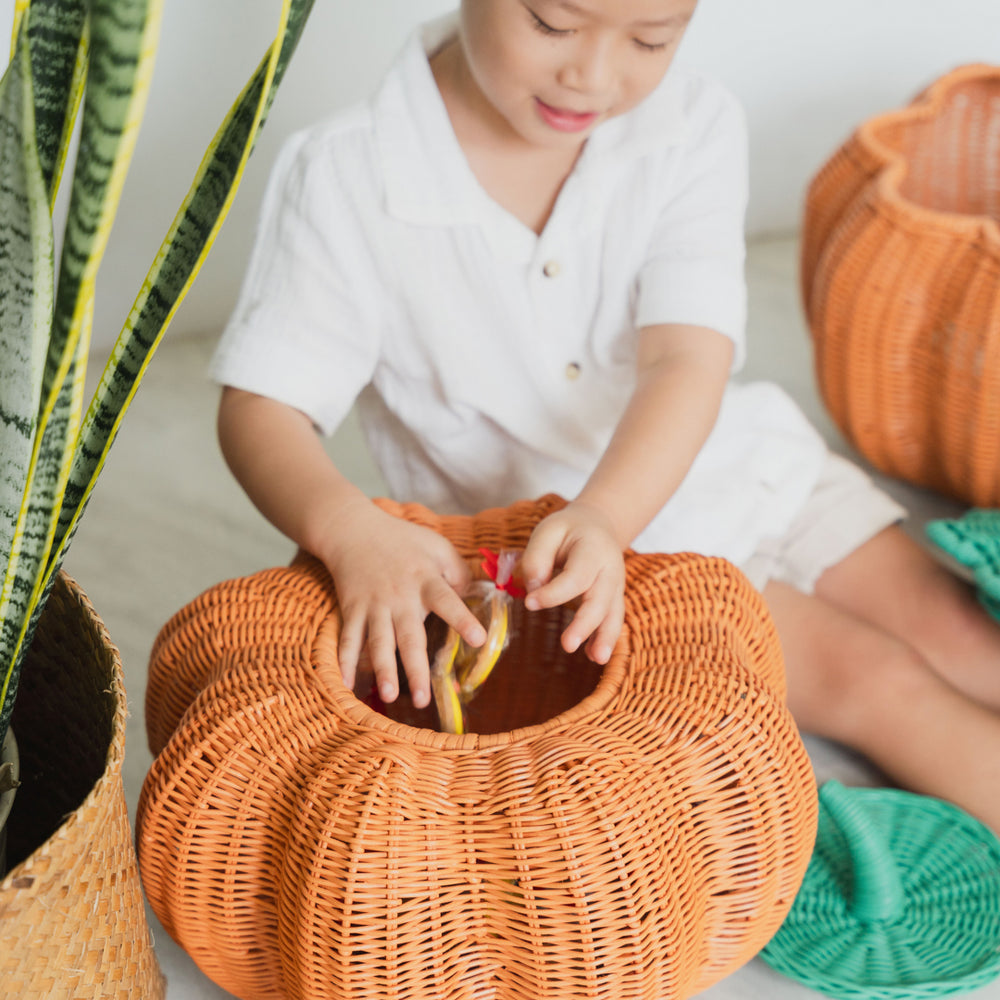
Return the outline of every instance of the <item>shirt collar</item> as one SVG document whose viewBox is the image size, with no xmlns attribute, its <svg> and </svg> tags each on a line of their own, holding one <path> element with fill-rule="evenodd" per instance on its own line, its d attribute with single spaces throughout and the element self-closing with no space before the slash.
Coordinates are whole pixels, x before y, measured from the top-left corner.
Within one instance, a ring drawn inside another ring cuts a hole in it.
<svg viewBox="0 0 1000 1000">
<path fill-rule="evenodd" d="M 429 64 L 429 57 L 456 33 L 458 20 L 455 12 L 424 25 L 414 33 L 375 96 L 372 109 L 376 140 L 386 185 L 386 206 L 389 213 L 405 221 L 426 224 L 450 224 L 478 221 L 482 213 L 482 199 L 487 197 L 475 177 L 458 142 Z"/>
<path fill-rule="evenodd" d="M 385 182 L 387 212 L 402 220 L 419 224 L 445 225 L 480 222 L 495 218 L 496 208 L 476 179 L 458 141 L 429 64 L 429 57 L 458 32 L 458 13 L 453 12 L 421 26 L 412 36 L 373 99 L 372 109 L 376 140 Z M 599 126 L 591 136 L 573 172 L 580 177 L 602 172 L 608 164 L 623 164 L 657 148 L 681 142 L 686 131 L 681 85 L 670 71 L 659 86 L 640 106 Z"/>
</svg>

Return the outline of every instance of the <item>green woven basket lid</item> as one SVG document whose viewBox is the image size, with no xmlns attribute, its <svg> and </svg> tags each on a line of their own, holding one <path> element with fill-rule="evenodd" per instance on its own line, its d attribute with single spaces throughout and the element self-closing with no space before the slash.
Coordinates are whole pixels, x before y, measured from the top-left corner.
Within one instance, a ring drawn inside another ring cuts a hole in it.
<svg viewBox="0 0 1000 1000">
<path fill-rule="evenodd" d="M 845 787 L 834 780 L 822 785 L 816 846 L 802 886 L 782 927 L 760 955 L 774 969 L 829 996 L 847 998 L 913 998 L 940 996 L 970 990 L 989 982 L 1000 973 L 1000 842 L 986 826 L 947 802 L 898 790 Z"/>
<path fill-rule="evenodd" d="M 969 570 L 977 587 L 980 601 L 993 617 L 1000 620 L 1000 509 L 974 509 L 957 519 L 942 519 L 929 522 L 925 527 L 928 538 L 943 551 Z"/>
</svg>

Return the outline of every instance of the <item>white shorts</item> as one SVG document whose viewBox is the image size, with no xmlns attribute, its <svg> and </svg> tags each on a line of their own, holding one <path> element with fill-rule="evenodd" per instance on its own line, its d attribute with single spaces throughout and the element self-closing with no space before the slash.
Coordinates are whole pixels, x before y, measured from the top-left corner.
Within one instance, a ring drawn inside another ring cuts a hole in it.
<svg viewBox="0 0 1000 1000">
<path fill-rule="evenodd" d="M 758 548 L 740 568 L 760 591 L 770 579 L 783 582 L 807 594 L 812 593 L 816 582 L 824 571 L 837 563 L 885 528 L 902 520 L 906 515 L 906 509 L 877 486 L 863 470 L 844 458 L 830 452 L 816 486 L 784 535 L 779 538 L 764 539 Z"/>
</svg>

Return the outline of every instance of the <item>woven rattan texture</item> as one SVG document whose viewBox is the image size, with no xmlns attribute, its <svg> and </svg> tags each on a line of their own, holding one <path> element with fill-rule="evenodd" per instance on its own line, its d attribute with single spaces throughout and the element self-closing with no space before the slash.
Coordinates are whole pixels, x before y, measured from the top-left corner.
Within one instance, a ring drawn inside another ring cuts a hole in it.
<svg viewBox="0 0 1000 1000">
<path fill-rule="evenodd" d="M 959 68 L 938 80 L 908 107 L 870 119 L 835 153 L 810 184 L 804 215 L 801 270 L 803 300 L 813 338 L 817 376 L 822 397 L 834 421 L 858 450 L 882 471 L 979 506 L 1000 506 L 1000 142 L 1000 66 L 973 65 Z"/>
<path fill-rule="evenodd" d="M 784 681 L 777 637 L 759 595 L 729 563 L 690 556 L 629 555 L 626 630 L 596 686 L 587 679 L 578 703 L 536 725 L 522 726 L 520 695 L 510 698 L 507 730 L 456 735 L 403 725 L 369 709 L 344 687 L 338 674 L 336 600 L 326 572 L 312 559 L 215 586 L 177 614 L 160 633 L 152 657 L 145 715 L 155 761 L 144 785 L 136 822 L 140 864 L 149 899 L 164 926 L 212 979 L 242 998 L 438 998 L 671 1000 L 697 992 L 749 960 L 775 932 L 791 904 L 810 858 L 815 826 L 815 789 L 809 762 L 784 703 Z M 470 518 L 436 518 L 421 507 L 386 507 L 445 533 L 468 558 L 481 546 L 523 548 L 535 522 L 562 502 L 551 497 Z M 502 658 L 493 673 L 515 689 L 532 691 L 542 675 L 563 670 L 557 645 Z"/>
<path fill-rule="evenodd" d="M 0 921 L 5 941 L 0 953 L 0 979 L 3 995 L 31 1000 L 126 1000 L 138 997 L 149 1000 L 165 997 L 165 984 L 155 957 L 145 912 L 121 776 L 125 742 L 126 704 L 120 656 L 86 596 L 67 578 L 61 577 L 54 587 L 24 666 L 13 721 L 21 752 L 22 780 L 11 816 L 9 862 L 15 864 L 0 883 Z"/>
<path fill-rule="evenodd" d="M 1000 841 L 987 827 L 950 803 L 897 789 L 847 788 L 828 780 L 819 792 L 820 812 L 816 848 L 801 890 L 783 926 L 762 952 L 762 958 L 779 971 L 828 996 L 850 1000 L 917 1000 L 969 992 L 995 980 L 1000 970 Z"/>
<path fill-rule="evenodd" d="M 1000 622 L 1000 509 L 972 509 L 956 519 L 934 519 L 924 526 L 928 539 L 968 571 L 975 583 L 979 600 L 991 615 Z"/>
</svg>

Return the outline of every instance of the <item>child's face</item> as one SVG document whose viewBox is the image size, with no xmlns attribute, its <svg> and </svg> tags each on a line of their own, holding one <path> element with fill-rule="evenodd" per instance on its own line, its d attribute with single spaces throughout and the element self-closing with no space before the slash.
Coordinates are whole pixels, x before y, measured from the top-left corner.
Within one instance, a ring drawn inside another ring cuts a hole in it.
<svg viewBox="0 0 1000 1000">
<path fill-rule="evenodd" d="M 665 75 L 698 0 L 463 0 L 461 14 L 461 50 L 482 112 L 496 116 L 531 146 L 555 147 L 580 145 L 600 122 L 632 109 L 654 90 Z"/>
</svg>

